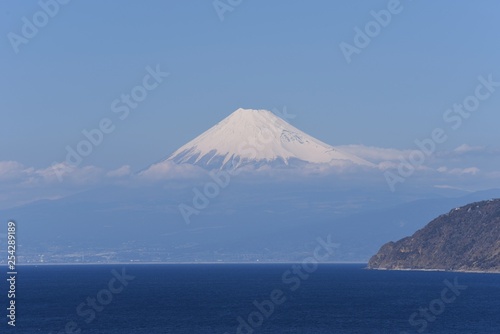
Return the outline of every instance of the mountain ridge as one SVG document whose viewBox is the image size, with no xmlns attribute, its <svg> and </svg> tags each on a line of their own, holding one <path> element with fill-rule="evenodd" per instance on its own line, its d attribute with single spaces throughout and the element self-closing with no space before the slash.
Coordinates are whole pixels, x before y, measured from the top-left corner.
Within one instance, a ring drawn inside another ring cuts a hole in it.
<svg viewBox="0 0 500 334">
<path fill-rule="evenodd" d="M 449 212 L 438 217 L 412 235 L 395 242 L 386 243 L 369 261 L 368 268 L 373 269 L 406 270 L 438 270 L 484 272 L 500 272 L 500 199 L 491 199 L 486 201 L 476 202 L 453 209 Z"/>
</svg>

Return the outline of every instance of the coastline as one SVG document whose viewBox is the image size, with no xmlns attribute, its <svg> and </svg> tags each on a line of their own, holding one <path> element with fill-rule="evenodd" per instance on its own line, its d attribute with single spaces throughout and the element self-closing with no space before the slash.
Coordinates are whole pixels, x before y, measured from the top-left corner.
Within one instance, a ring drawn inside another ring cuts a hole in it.
<svg viewBox="0 0 500 334">
<path fill-rule="evenodd" d="M 500 270 L 498 271 L 492 271 L 470 270 L 460 270 L 438 269 L 429 269 L 407 268 L 371 268 L 367 267 L 366 270 L 392 271 L 413 271 L 434 272 L 444 272 L 459 273 L 480 274 L 500 274 Z"/>
<path fill-rule="evenodd" d="M 303 262 L 299 261 L 263 262 L 193 262 L 140 262 L 132 261 L 130 262 L 111 262 L 103 263 L 99 262 L 95 263 L 21 263 L 17 264 L 18 267 L 25 266 L 76 266 L 99 265 L 266 265 L 295 264 L 300 264 Z M 319 262 L 318 265 L 366 265 L 366 262 Z M 0 266 L 8 266 L 5 264 L 0 264 Z"/>
</svg>

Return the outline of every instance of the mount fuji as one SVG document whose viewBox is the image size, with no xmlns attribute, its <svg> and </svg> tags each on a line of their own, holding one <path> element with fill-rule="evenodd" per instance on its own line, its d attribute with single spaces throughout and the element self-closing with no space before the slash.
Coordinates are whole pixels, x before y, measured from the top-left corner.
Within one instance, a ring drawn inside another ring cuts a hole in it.
<svg viewBox="0 0 500 334">
<path fill-rule="evenodd" d="M 170 156 L 159 164 L 165 163 L 186 164 L 196 165 L 210 170 L 243 167 L 241 166 L 259 168 L 264 166 L 293 168 L 300 167 L 310 164 L 326 164 L 332 166 L 348 166 L 352 165 L 365 166 L 374 166 L 373 164 L 352 154 L 340 150 L 317 139 L 301 131 L 271 112 L 266 110 L 240 109 L 235 111 L 220 122 L 178 149 Z"/>
</svg>

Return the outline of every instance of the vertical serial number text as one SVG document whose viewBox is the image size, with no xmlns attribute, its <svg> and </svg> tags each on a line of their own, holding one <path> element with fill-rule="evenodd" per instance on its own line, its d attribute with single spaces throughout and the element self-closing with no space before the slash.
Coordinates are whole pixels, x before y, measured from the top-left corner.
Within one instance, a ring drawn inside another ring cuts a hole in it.
<svg viewBox="0 0 500 334">
<path fill-rule="evenodd" d="M 9 288 L 7 295 L 9 302 L 7 310 L 8 311 L 7 316 L 9 326 L 15 326 L 16 318 L 16 307 L 15 302 L 16 294 L 16 278 L 17 274 L 16 267 L 16 223 L 12 221 L 8 221 L 8 231 L 7 235 L 8 237 L 7 245 L 8 259 L 8 265 L 7 280 Z"/>
</svg>

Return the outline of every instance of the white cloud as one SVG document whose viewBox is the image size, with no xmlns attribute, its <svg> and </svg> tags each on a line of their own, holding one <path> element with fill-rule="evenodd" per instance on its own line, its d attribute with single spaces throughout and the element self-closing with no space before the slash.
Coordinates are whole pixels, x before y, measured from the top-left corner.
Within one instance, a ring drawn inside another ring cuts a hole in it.
<svg viewBox="0 0 500 334">
<path fill-rule="evenodd" d="M 343 146 L 336 146 L 339 150 L 355 155 L 363 159 L 373 162 L 377 163 L 391 161 L 397 161 L 400 157 L 404 157 L 408 156 L 413 151 L 409 150 L 401 150 L 389 148 L 382 148 L 370 146 L 358 145 L 345 145 Z"/>
<path fill-rule="evenodd" d="M 448 171 L 448 168 L 444 166 L 442 166 L 438 168 L 437 171 L 441 173 L 444 173 Z"/>
<path fill-rule="evenodd" d="M 106 176 L 113 178 L 117 178 L 127 176 L 131 174 L 131 168 L 129 165 L 125 165 L 111 171 L 107 171 Z"/>
<path fill-rule="evenodd" d="M 485 147 L 481 146 L 471 146 L 467 144 L 464 144 L 454 149 L 453 152 L 460 155 L 461 154 L 463 154 L 471 152 L 480 152 L 485 150 Z"/>
<path fill-rule="evenodd" d="M 459 187 L 443 184 L 441 185 L 434 185 L 434 188 L 441 189 L 447 189 L 454 190 L 465 191 L 470 192 L 470 190 L 467 190 Z"/>
<path fill-rule="evenodd" d="M 463 175 L 467 175 L 467 174 L 471 175 L 475 175 L 479 173 L 480 169 L 476 167 L 460 168 L 454 168 L 450 169 L 444 166 L 437 168 L 437 171 L 441 173 L 445 173 L 453 175 L 459 175 L 457 176 Z"/>
<path fill-rule="evenodd" d="M 148 180 L 164 180 L 181 178 L 185 178 L 198 177 L 201 175 L 206 175 L 206 171 L 200 167 L 188 164 L 177 164 L 173 162 L 169 161 L 165 161 L 155 164 L 154 164 L 147 169 L 139 173 L 138 178 Z"/>
<path fill-rule="evenodd" d="M 19 179 L 31 173 L 32 169 L 26 167 L 20 163 L 15 161 L 0 161 L 0 181 Z"/>
<path fill-rule="evenodd" d="M 65 163 L 60 163 L 44 168 L 37 169 L 33 167 L 26 167 L 21 163 L 13 161 L 0 161 L 0 208 L 7 208 L 24 204 L 43 199 L 56 199 L 95 185 L 102 181 L 104 176 L 104 171 L 94 166 L 77 167 L 69 165 Z"/>
<path fill-rule="evenodd" d="M 97 183 L 104 175 L 104 171 L 98 167 L 92 166 L 76 167 L 65 162 L 53 164 L 52 166 L 42 169 L 34 170 L 32 177 L 25 181 L 33 184 L 36 183 L 60 183 L 81 185 Z"/>
<path fill-rule="evenodd" d="M 58 185 L 67 187 L 69 185 L 77 186 L 90 185 L 103 181 L 106 175 L 103 169 L 93 166 L 76 167 L 64 162 L 54 164 L 48 167 L 37 169 L 33 167 L 27 167 L 18 162 L 12 161 L 0 161 L 0 182 L 4 185 L 8 184 L 12 185 L 16 185 L 23 188 L 48 187 L 57 188 Z M 123 168 L 120 172 L 124 172 Z"/>
</svg>

